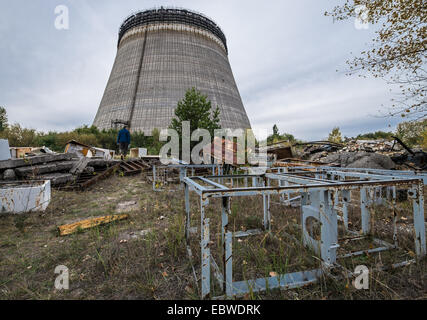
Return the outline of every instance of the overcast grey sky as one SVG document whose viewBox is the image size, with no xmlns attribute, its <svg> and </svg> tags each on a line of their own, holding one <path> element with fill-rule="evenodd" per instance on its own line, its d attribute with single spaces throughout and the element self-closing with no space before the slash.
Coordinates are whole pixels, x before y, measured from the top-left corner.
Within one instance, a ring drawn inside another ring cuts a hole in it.
<svg viewBox="0 0 427 320">
<path fill-rule="evenodd" d="M 289 132 L 302 139 L 324 139 L 334 126 L 339 126 L 344 136 L 353 136 L 359 133 L 381 130 L 395 130 L 396 120 L 378 117 L 381 104 L 389 104 L 391 97 L 387 84 L 381 79 L 350 77 L 343 74 L 347 67 L 344 61 L 351 57 L 350 52 L 358 53 L 368 46 L 373 35 L 374 27 L 364 30 L 356 29 L 353 20 L 334 24 L 331 18 L 323 16 L 325 11 L 342 2 L 338 0 L 267 0 L 193 0 L 171 1 L 123 0 L 119 1 L 105 0 L 0 0 L 0 104 L 6 107 L 10 122 L 43 131 L 52 130 L 65 131 L 86 124 L 92 124 L 115 59 L 118 29 L 124 18 L 133 12 L 162 5 L 188 8 L 205 14 L 218 23 L 227 37 L 230 62 L 247 112 L 253 128 L 271 128 L 276 123 L 281 132 Z M 57 5 L 67 5 L 69 9 L 70 30 L 57 30 L 54 24 L 56 16 L 53 11 Z"/>
</svg>

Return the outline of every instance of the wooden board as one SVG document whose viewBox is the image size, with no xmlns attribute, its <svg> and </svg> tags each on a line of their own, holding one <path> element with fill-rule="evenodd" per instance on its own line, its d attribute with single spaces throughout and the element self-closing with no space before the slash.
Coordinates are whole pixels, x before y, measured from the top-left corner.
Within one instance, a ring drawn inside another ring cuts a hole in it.
<svg viewBox="0 0 427 320">
<path fill-rule="evenodd" d="M 75 223 L 64 225 L 58 227 L 60 234 L 60 236 L 63 236 L 71 234 L 77 232 L 78 230 L 82 230 L 92 228 L 97 226 L 102 225 L 116 221 L 123 220 L 128 218 L 128 215 L 114 215 L 110 216 L 106 216 L 83 220 Z"/>
</svg>

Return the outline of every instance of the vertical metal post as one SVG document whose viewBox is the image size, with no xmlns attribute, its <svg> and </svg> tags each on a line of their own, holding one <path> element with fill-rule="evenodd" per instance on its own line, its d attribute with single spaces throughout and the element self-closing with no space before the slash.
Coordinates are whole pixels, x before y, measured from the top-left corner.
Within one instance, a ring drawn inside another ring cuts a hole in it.
<svg viewBox="0 0 427 320">
<path fill-rule="evenodd" d="M 228 232 L 226 233 L 225 244 L 225 265 L 224 274 L 225 288 L 225 292 L 227 297 L 232 297 L 233 295 L 233 290 L 232 283 L 233 285 L 232 274 L 232 244 L 233 236 L 232 232 Z"/>
<path fill-rule="evenodd" d="M 222 223 L 221 236 L 222 242 L 224 245 L 225 237 L 226 232 L 227 234 L 228 228 L 228 224 L 230 211 L 230 202 L 228 197 L 222 197 Z"/>
<path fill-rule="evenodd" d="M 301 226 L 304 227 L 303 225 L 305 222 L 303 216 L 303 207 L 307 205 L 308 205 L 308 193 L 306 192 L 302 192 L 301 195 L 301 203 L 300 220 Z"/>
<path fill-rule="evenodd" d="M 349 203 L 351 200 L 351 191 L 349 190 L 342 190 L 341 192 L 343 208 L 342 209 L 343 217 L 343 221 L 344 227 L 347 232 L 348 229 L 348 221 L 349 223 L 348 216 L 348 207 Z"/>
<path fill-rule="evenodd" d="M 371 231 L 371 220 L 369 208 L 370 202 L 367 188 L 361 188 L 360 191 L 360 198 L 361 204 L 360 202 L 361 212 L 361 217 L 362 233 L 366 235 L 370 233 Z"/>
<path fill-rule="evenodd" d="M 190 208 L 189 189 L 189 185 L 187 184 L 185 184 L 185 201 L 186 219 L 186 226 L 185 224 L 186 237 L 187 243 L 188 243 L 190 235 L 191 222 L 190 217 Z"/>
<path fill-rule="evenodd" d="M 266 231 L 270 231 L 271 227 L 270 208 L 270 195 L 263 194 L 263 204 L 264 218 L 263 222 L 264 228 Z M 264 186 L 268 186 L 269 182 L 269 179 L 264 178 Z"/>
<path fill-rule="evenodd" d="M 202 266 L 202 299 L 209 298 L 210 292 L 210 258 L 209 237 L 210 239 L 209 230 L 209 218 L 203 219 L 202 238 L 201 244 Z"/>
<path fill-rule="evenodd" d="M 205 219 L 205 206 L 208 205 L 209 201 L 201 196 L 200 200 L 201 204 L 201 260 L 202 264 L 201 268 L 202 276 L 202 299 L 208 298 L 210 294 L 210 249 L 209 244 L 210 240 L 209 227 L 209 219 Z"/>
<path fill-rule="evenodd" d="M 156 167 L 157 166 L 153 165 L 153 170 L 152 168 L 153 172 L 153 190 L 156 190 Z"/>
<path fill-rule="evenodd" d="M 338 247 L 338 235 L 337 216 L 332 206 L 332 200 L 334 196 L 334 192 L 328 191 L 319 191 L 320 204 L 320 208 L 319 212 L 320 214 L 321 232 L 321 257 L 324 263 L 328 265 L 333 265 L 336 261 L 336 251 Z"/>
<path fill-rule="evenodd" d="M 389 197 L 391 198 L 393 214 L 393 240 L 394 244 L 397 248 L 398 244 L 397 231 L 397 221 L 398 217 L 396 207 L 396 187 L 391 187 L 386 189 L 390 190 L 389 191 Z"/>
<path fill-rule="evenodd" d="M 271 212 L 270 210 L 271 196 L 269 193 L 267 196 L 267 216 L 268 226 L 268 230 L 271 231 Z M 270 179 L 267 178 L 267 187 L 270 187 Z"/>
<path fill-rule="evenodd" d="M 419 258 L 426 256 L 426 237 L 425 233 L 424 210 L 424 206 L 423 183 L 421 182 L 417 185 L 413 185 L 412 189 L 409 190 L 409 195 L 413 200 L 414 230 L 415 228 L 415 247 L 416 253 Z"/>
</svg>

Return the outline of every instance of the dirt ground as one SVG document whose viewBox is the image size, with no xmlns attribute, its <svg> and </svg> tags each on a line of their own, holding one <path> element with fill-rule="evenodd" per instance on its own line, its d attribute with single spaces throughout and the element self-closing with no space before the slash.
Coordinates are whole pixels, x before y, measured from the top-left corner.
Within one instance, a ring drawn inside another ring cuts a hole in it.
<svg viewBox="0 0 427 320">
<path fill-rule="evenodd" d="M 199 299 L 199 288 L 194 279 L 192 266 L 187 254 L 184 230 L 185 218 L 184 193 L 179 185 L 169 185 L 161 192 L 154 192 L 143 175 L 127 177 L 117 175 L 100 182 L 85 192 L 52 191 L 52 200 L 46 212 L 21 215 L 0 215 L 0 299 Z M 302 245 L 299 223 L 301 209 L 275 204 L 279 199 L 272 198 L 272 233 L 234 240 L 233 247 L 234 281 L 238 281 L 296 271 L 308 270 L 319 267 L 319 259 Z M 416 264 L 386 271 L 371 271 L 369 290 L 356 290 L 343 270 L 337 270 L 339 278 L 324 277 L 318 282 L 303 288 L 288 290 L 270 290 L 264 293 L 249 293 L 243 299 L 427 299 L 426 258 Z M 400 244 L 410 253 L 398 250 L 338 260 L 348 270 L 354 271 L 355 266 L 362 264 L 372 268 L 413 258 L 413 248 L 410 207 L 406 202 L 400 203 L 398 228 L 401 234 Z M 237 198 L 232 200 L 231 224 L 236 231 L 262 227 L 262 198 Z M 114 214 L 129 213 L 129 219 L 94 228 L 63 237 L 59 236 L 57 227 L 63 224 L 75 222 L 87 218 Z M 220 240 L 220 204 L 218 200 L 212 200 L 206 214 L 211 218 L 211 251 L 217 262 L 221 261 L 219 248 Z M 60 265 L 68 266 L 70 274 L 70 289 L 58 291 L 53 287 L 56 277 L 55 268 Z M 386 239 L 390 238 L 388 210 L 377 211 L 379 220 L 376 231 Z M 199 230 L 191 238 L 190 244 L 194 255 L 194 267 L 199 277 L 200 265 Z M 192 226 L 200 226 L 198 196 L 191 192 L 192 212 Z M 346 243 L 348 250 L 356 250 L 357 246 L 372 248 L 372 243 Z M 213 296 L 222 294 L 212 276 Z M 350 214 L 354 226 L 358 225 L 356 208 Z M 294 238 L 285 237 L 285 232 Z"/>
</svg>

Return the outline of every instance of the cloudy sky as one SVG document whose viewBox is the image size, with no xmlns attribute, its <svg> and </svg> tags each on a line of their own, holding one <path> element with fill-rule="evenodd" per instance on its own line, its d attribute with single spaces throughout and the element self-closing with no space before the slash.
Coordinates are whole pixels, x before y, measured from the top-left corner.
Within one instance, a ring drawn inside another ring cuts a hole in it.
<svg viewBox="0 0 427 320">
<path fill-rule="evenodd" d="M 382 80 L 346 76 L 346 59 L 351 58 L 351 52 L 359 53 L 369 46 L 375 28 L 371 26 L 368 30 L 355 28 L 354 20 L 336 23 L 324 15 L 325 11 L 342 2 L 338 0 L 267 0 L 184 0 L 180 1 L 114 0 L 0 0 L 0 104 L 6 107 L 10 123 L 16 123 L 42 131 L 53 130 L 64 131 L 86 124 L 92 124 L 115 59 L 118 28 L 125 17 L 134 12 L 162 5 L 166 6 L 183 7 L 204 13 L 218 23 L 227 37 L 230 62 L 249 118 L 254 129 L 271 129 L 274 124 L 278 125 L 280 132 L 289 132 L 302 139 L 324 139 L 334 126 L 339 126 L 344 136 L 353 136 L 363 132 L 395 129 L 396 120 L 380 117 L 381 104 L 388 105 L 392 97 L 387 84 Z M 56 30 L 54 9 L 59 5 L 65 5 L 69 8 L 70 30 Z"/>
</svg>

